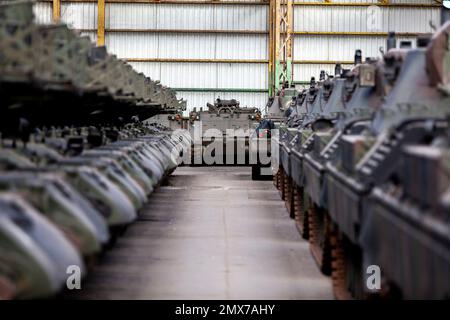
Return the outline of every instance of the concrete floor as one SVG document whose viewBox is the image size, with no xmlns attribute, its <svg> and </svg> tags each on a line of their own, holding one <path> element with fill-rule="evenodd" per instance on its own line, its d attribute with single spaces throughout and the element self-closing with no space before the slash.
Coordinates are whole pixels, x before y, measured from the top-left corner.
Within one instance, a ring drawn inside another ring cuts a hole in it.
<svg viewBox="0 0 450 320">
<path fill-rule="evenodd" d="M 294 223 L 289 217 L 285 207 L 271 181 L 251 181 L 249 167 L 184 167 L 178 168 L 169 180 L 168 186 L 160 187 L 151 197 L 147 206 L 142 210 L 139 221 L 132 225 L 112 250 L 107 253 L 91 275 L 82 284 L 82 290 L 76 293 L 76 298 L 91 299 L 332 299 L 331 280 L 320 273 L 310 254 L 308 243 L 299 236 Z"/>
</svg>

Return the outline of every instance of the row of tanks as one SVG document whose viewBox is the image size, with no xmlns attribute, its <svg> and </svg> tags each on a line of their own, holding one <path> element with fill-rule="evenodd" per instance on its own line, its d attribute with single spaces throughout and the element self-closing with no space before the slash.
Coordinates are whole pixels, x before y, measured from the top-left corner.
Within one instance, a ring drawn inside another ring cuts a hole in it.
<svg viewBox="0 0 450 320">
<path fill-rule="evenodd" d="M 63 25 L 44 26 L 33 24 L 32 3 L 27 1 L 12 1 L 0 6 L 0 131 L 0 299 L 24 299 L 53 297 L 68 289 L 78 286 L 104 252 L 110 248 L 132 222 L 138 218 L 139 211 L 146 204 L 148 197 L 178 165 L 190 139 L 181 132 L 176 133 L 166 127 L 141 121 L 160 112 L 182 108 L 185 103 L 176 98 L 175 92 L 136 72 L 126 63 L 107 53 L 105 49 L 93 46 L 88 39 L 78 36 Z"/>
<path fill-rule="evenodd" d="M 14 105 L 9 114 L 9 118 L 2 117 L 0 121 L 3 131 L 13 131 L 17 124 L 10 119 L 28 115 L 28 121 L 34 121 L 50 126 L 59 121 L 58 125 L 113 123 L 123 124 L 138 112 L 146 120 L 160 111 L 168 112 L 185 108 L 185 101 L 177 99 L 175 91 L 134 70 L 131 65 L 111 54 L 107 53 L 106 48 L 102 46 L 96 47 L 87 36 L 80 36 L 63 24 L 42 25 L 34 23 L 32 7 L 32 2 L 25 0 L 16 0 L 1 5 L 0 16 L 0 76 L 2 80 L 2 92 L 7 92 L 0 102 L 2 106 Z"/>
<path fill-rule="evenodd" d="M 313 77 L 309 87 L 289 96 L 287 118 L 281 122 L 279 136 L 270 142 L 279 146 L 279 157 L 273 163 L 274 181 L 301 236 L 309 241 L 312 254 L 322 272 L 331 276 L 335 297 L 341 299 L 394 298 L 417 299 L 450 299 L 450 68 L 450 22 L 446 22 L 432 35 L 423 35 L 418 38 L 416 48 L 396 48 L 395 34 L 390 33 L 387 43 L 387 49 L 380 58 L 367 58 L 363 63 L 360 49 L 355 52 L 355 66 L 347 71 L 337 64 L 334 76 L 322 72 L 318 82 Z M 380 277 L 378 284 L 371 275 L 379 271 Z"/>
</svg>

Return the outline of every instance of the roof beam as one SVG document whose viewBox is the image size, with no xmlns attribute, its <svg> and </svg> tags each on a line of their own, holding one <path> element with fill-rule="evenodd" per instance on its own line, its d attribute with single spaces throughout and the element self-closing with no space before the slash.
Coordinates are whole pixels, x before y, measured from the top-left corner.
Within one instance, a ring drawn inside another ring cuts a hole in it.
<svg viewBox="0 0 450 320">
<path fill-rule="evenodd" d="M 60 22 L 61 16 L 61 0 L 52 0 L 52 14 L 53 22 L 56 23 Z"/>
<path fill-rule="evenodd" d="M 232 64 L 236 63 L 253 64 L 267 64 L 269 61 L 266 59 L 200 59 L 192 58 L 188 59 L 184 58 L 120 58 L 123 60 L 130 62 L 145 62 L 168 63 L 228 63 Z M 347 61 L 325 60 L 293 60 L 293 64 L 336 64 L 338 63 L 346 65 L 353 64 L 354 62 L 349 60 Z"/>
<path fill-rule="evenodd" d="M 105 0 L 98 0 L 97 2 L 98 16 L 98 21 L 97 26 L 98 24 L 97 31 L 97 45 L 100 46 L 104 46 L 105 44 Z"/>
<path fill-rule="evenodd" d="M 121 28 L 119 29 L 105 29 L 105 33 L 175 33 L 198 34 L 215 34 L 236 35 L 243 34 L 264 35 L 268 35 L 269 31 L 257 30 L 209 30 L 187 29 L 131 29 L 127 28 L 125 29 Z M 312 36 L 352 36 L 375 37 L 385 37 L 389 34 L 386 32 L 345 32 L 323 31 L 293 31 L 293 35 Z M 396 32 L 396 36 L 409 37 L 416 37 L 425 33 Z M 76 29 L 80 32 L 96 32 L 98 29 Z"/>
<path fill-rule="evenodd" d="M 180 5 L 184 4 L 211 5 L 237 5 L 260 6 L 267 6 L 270 4 L 266 1 L 220 1 L 209 0 L 205 1 L 163 0 L 105 0 L 106 3 L 125 3 L 132 4 L 132 3 L 165 5 L 163 4 L 176 4 Z M 373 4 L 375 3 L 358 3 L 336 2 L 294 2 L 293 6 L 323 6 L 338 7 L 342 6 L 347 7 L 366 7 L 374 5 L 383 7 L 385 6 L 389 7 L 422 8 L 441 7 L 441 1 L 435 0 L 436 3 L 389 3 L 385 4 L 381 3 Z M 59 0 L 63 3 L 94 3 L 98 0 Z M 54 0 L 37 0 L 41 2 L 51 2 Z"/>
</svg>

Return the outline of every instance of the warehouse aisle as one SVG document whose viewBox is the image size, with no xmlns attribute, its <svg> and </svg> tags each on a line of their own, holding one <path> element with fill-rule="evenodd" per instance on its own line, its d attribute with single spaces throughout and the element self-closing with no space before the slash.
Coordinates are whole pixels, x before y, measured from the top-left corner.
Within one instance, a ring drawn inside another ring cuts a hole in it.
<svg viewBox="0 0 450 320">
<path fill-rule="evenodd" d="M 204 167 L 198 168 L 184 167 L 176 170 L 166 186 L 160 188 L 152 195 L 148 205 L 142 210 L 140 220 L 131 226 L 114 248 L 103 257 L 102 261 L 82 285 L 82 290 L 76 294 L 76 298 L 109 299 L 328 299 L 332 298 L 330 279 L 320 274 L 310 254 L 308 245 L 298 234 L 293 221 L 289 219 L 286 209 L 271 181 L 251 181 L 249 167 Z"/>
</svg>

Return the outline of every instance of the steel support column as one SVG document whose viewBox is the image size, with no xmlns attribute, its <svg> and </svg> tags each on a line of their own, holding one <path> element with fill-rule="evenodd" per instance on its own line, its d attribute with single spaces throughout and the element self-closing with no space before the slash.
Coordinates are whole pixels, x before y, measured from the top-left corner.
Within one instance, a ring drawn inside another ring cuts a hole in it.
<svg viewBox="0 0 450 320">
<path fill-rule="evenodd" d="M 98 0 L 97 4 L 98 14 L 97 38 L 97 45 L 100 46 L 104 46 L 105 44 L 105 0 Z"/>
<path fill-rule="evenodd" d="M 268 27 L 269 33 L 269 41 L 268 46 L 269 50 L 268 54 L 269 58 L 268 65 L 268 74 L 269 96 L 273 96 L 274 92 L 275 84 L 275 75 L 274 77 L 275 72 L 274 68 L 275 64 L 275 33 L 274 22 L 275 8 L 274 10 L 275 4 L 275 0 L 269 0 L 269 23 Z"/>
<path fill-rule="evenodd" d="M 293 65 L 292 67 L 293 54 L 293 0 L 271 0 L 272 16 L 272 26 L 268 29 L 273 30 L 273 43 L 269 45 L 269 49 L 273 46 L 274 50 L 273 65 L 269 64 L 270 71 L 269 72 L 269 91 L 271 95 L 275 94 L 282 88 L 285 83 L 290 86 L 293 76 Z"/>
<path fill-rule="evenodd" d="M 61 0 L 54 0 L 52 1 L 53 5 L 53 22 L 56 23 L 60 22 L 61 16 Z"/>
</svg>

